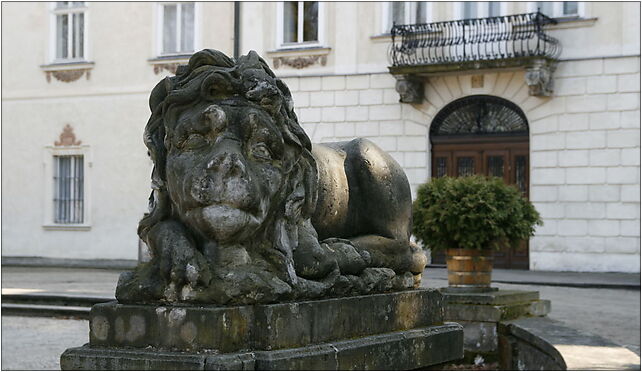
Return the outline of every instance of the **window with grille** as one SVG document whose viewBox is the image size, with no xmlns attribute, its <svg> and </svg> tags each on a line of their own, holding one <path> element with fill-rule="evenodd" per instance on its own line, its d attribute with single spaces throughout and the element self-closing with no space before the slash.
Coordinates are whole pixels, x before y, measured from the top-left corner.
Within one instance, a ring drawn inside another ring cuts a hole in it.
<svg viewBox="0 0 642 372">
<path fill-rule="evenodd" d="M 55 19 L 55 61 L 64 61 L 85 60 L 85 26 L 86 19 L 85 15 L 86 9 L 85 2 L 56 2 L 53 11 Z"/>
<path fill-rule="evenodd" d="M 196 32 L 195 21 L 195 3 L 185 2 L 183 3 L 161 4 L 161 14 L 160 18 L 162 35 L 161 48 L 161 54 L 182 54 L 195 52 L 195 36 Z"/>
<path fill-rule="evenodd" d="M 70 156 L 54 156 L 53 169 L 53 204 L 54 202 L 53 210 L 54 214 L 53 218 L 53 222 L 57 224 L 80 224 L 84 222 L 84 171 L 83 162 L 84 160 L 82 155 L 74 155 Z"/>
</svg>

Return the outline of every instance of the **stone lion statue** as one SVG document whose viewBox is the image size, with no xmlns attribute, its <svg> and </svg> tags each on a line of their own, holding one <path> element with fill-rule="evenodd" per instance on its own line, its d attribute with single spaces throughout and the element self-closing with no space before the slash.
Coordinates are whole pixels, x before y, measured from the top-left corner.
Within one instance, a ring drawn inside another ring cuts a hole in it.
<svg viewBox="0 0 642 372">
<path fill-rule="evenodd" d="M 186 66 L 179 67 L 175 76 L 165 78 L 152 91 L 149 102 L 152 113 L 145 129 L 144 140 L 154 164 L 150 210 L 139 223 L 138 234 L 151 250 L 151 260 L 121 275 L 116 292 L 117 299 L 122 303 L 181 303 L 247 304 L 363 294 L 416 287 L 427 260 L 417 247 L 409 242 L 411 219 L 411 196 L 407 179 L 399 165 L 376 145 L 364 139 L 313 146 L 298 122 L 288 88 L 254 51 L 235 60 L 216 50 L 203 50 L 193 55 Z"/>
</svg>

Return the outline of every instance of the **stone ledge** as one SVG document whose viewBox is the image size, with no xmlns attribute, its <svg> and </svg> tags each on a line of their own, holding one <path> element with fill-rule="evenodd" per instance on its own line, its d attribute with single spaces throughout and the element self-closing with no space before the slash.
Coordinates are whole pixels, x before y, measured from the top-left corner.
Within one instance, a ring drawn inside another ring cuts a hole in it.
<svg viewBox="0 0 642 372">
<path fill-rule="evenodd" d="M 162 370 L 174 369 L 207 370 L 396 370 L 417 369 L 462 358 L 463 329 L 459 324 L 451 323 L 443 325 L 427 327 L 310 346 L 272 351 L 245 352 L 230 354 L 217 354 L 212 352 L 196 353 L 174 352 L 151 350 L 114 349 L 85 346 L 66 350 L 61 357 L 61 369 L 66 370 Z"/>
<path fill-rule="evenodd" d="M 112 302 L 95 305 L 91 310 L 90 333 L 90 344 L 97 347 L 152 347 L 170 350 L 216 350 L 223 353 L 235 352 L 243 349 L 262 350 L 271 350 L 294 347 L 442 324 L 444 317 L 442 305 L 442 295 L 436 290 L 421 289 L 391 293 L 265 305 L 224 307 L 190 306 L 125 305 Z M 364 311 L 368 311 L 368 316 L 364 316 Z"/>
<path fill-rule="evenodd" d="M 539 292 L 535 291 L 500 290 L 488 292 L 471 293 L 443 292 L 445 304 L 467 304 L 490 305 L 504 305 L 520 303 L 527 303 L 533 301 L 539 300 Z"/>
</svg>

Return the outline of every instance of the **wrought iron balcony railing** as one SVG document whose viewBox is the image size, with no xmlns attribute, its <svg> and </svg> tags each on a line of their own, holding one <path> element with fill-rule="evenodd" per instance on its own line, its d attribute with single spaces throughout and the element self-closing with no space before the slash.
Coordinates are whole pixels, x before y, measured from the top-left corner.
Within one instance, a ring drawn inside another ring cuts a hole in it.
<svg viewBox="0 0 642 372">
<path fill-rule="evenodd" d="M 423 24 L 394 25 L 391 30 L 392 42 L 390 53 L 393 67 L 462 63 L 480 61 L 495 61 L 525 57 L 541 57 L 557 59 L 561 51 L 558 40 L 546 34 L 544 30 L 545 25 L 558 23 L 540 12 L 522 14 L 484 18 L 458 20 Z"/>
</svg>

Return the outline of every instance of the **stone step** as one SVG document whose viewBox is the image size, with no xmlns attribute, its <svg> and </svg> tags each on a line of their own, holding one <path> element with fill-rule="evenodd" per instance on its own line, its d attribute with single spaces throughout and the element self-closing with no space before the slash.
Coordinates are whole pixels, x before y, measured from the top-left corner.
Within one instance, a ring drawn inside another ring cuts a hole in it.
<svg viewBox="0 0 642 372">
<path fill-rule="evenodd" d="M 2 315 L 30 316 L 41 317 L 73 317 L 85 319 L 89 319 L 90 307 L 82 306 L 62 306 L 54 305 L 32 304 L 18 304 L 6 303 L 2 302 Z"/>
<path fill-rule="evenodd" d="M 116 300 L 112 297 L 98 296 L 75 294 L 39 293 L 12 293 L 10 294 L 2 293 L 2 304 L 29 304 L 38 305 L 61 306 L 92 307 L 94 304 L 107 302 Z"/>
</svg>

